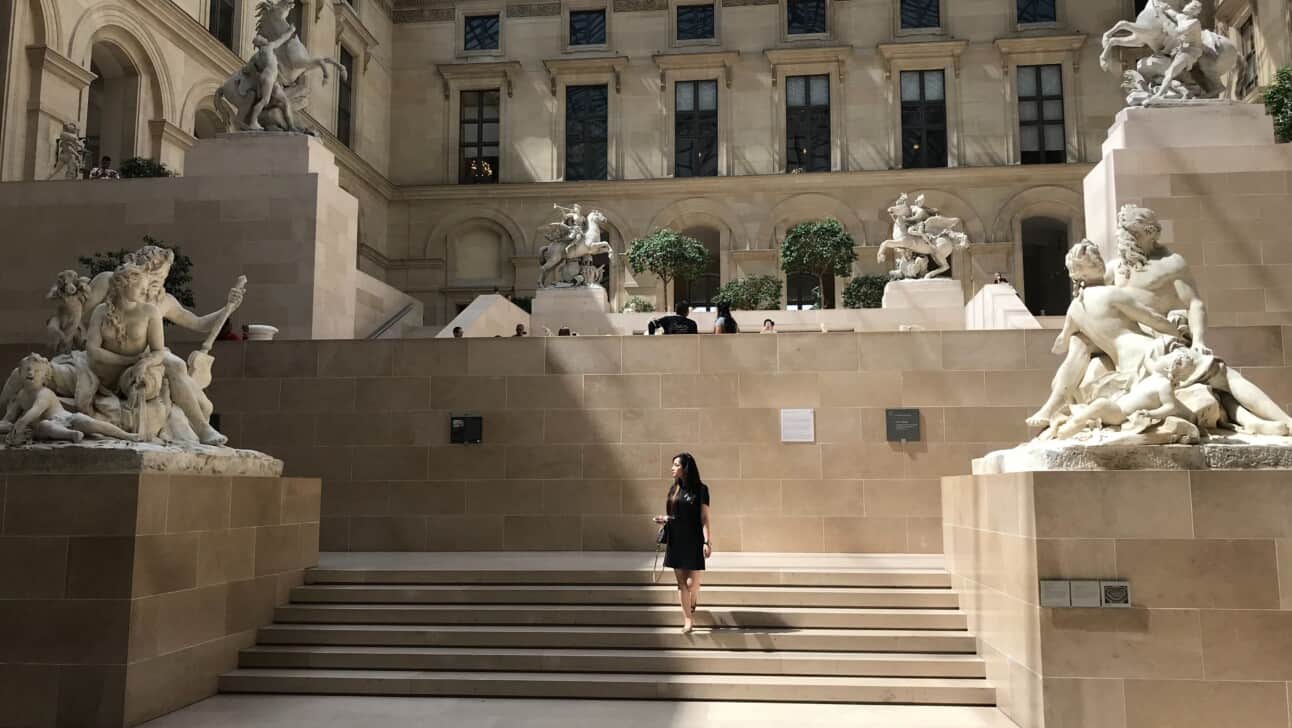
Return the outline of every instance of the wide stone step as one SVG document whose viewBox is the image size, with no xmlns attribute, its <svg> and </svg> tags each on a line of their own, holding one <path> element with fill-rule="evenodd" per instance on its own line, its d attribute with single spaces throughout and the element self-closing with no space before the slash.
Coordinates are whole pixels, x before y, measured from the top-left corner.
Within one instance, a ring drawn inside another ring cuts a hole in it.
<svg viewBox="0 0 1292 728">
<path fill-rule="evenodd" d="M 258 646 L 241 651 L 239 665 L 244 668 L 386 670 L 647 673 L 696 674 L 803 675 L 898 677 L 985 678 L 985 664 L 976 655 L 803 652 L 766 653 L 745 651 L 656 649 L 644 650 L 531 649 L 418 647 Z"/>
<path fill-rule="evenodd" d="M 598 674 L 383 671 L 239 669 L 220 677 L 220 688 L 223 692 L 401 696 L 592 698 L 684 700 L 750 700 L 800 702 L 994 705 L 996 691 L 983 679 L 958 679 L 761 676 Z"/>
<path fill-rule="evenodd" d="M 677 626 L 659 627 L 498 626 L 425 626 L 403 625 L 276 624 L 260 629 L 257 642 L 263 645 L 281 645 L 475 647 L 600 649 L 676 649 L 778 651 L 929 653 L 975 653 L 975 638 L 965 631 L 833 629 L 721 629 L 701 628 L 688 635 L 681 634 Z"/>
<path fill-rule="evenodd" d="M 676 604 L 678 596 L 676 587 L 668 585 L 580 585 L 310 585 L 294 588 L 291 593 L 292 603 L 443 604 L 578 604 L 589 605 Z M 847 588 L 809 587 L 715 586 L 706 584 L 702 591 L 703 604 L 714 606 L 911 608 L 916 609 L 956 609 L 959 597 L 948 589 L 855 587 Z"/>
<path fill-rule="evenodd" d="M 552 585 L 650 585 L 654 583 L 651 569 L 561 570 L 530 570 L 370 569 L 358 568 L 352 569 L 320 568 L 306 571 L 306 584 L 368 584 L 391 585 L 424 584 L 467 585 L 491 584 Z M 713 569 L 705 572 L 703 583 L 707 586 L 869 587 L 892 588 L 950 588 L 950 575 L 941 569 L 833 569 L 827 570 Z M 665 573 L 663 579 L 671 579 L 671 574 Z"/>
<path fill-rule="evenodd" d="M 541 605 L 356 605 L 312 604 L 280 606 L 275 612 L 275 621 L 281 623 L 444 625 L 568 625 L 591 626 L 666 626 L 681 623 L 680 609 L 664 605 L 618 606 Z M 730 608 L 702 606 L 695 614 L 696 626 L 729 627 L 819 629 L 965 629 L 966 615 L 953 610 L 830 609 L 824 608 Z"/>
</svg>

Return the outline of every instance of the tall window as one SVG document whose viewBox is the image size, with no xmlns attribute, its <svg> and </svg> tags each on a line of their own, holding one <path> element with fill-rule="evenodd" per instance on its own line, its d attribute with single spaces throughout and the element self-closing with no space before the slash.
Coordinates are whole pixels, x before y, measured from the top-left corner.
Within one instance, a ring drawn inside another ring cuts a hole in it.
<svg viewBox="0 0 1292 728">
<path fill-rule="evenodd" d="M 354 56 L 343 46 L 340 50 L 340 64 L 347 70 L 343 78 L 338 80 L 338 100 L 336 134 L 339 140 L 348 147 L 353 145 L 354 106 Z"/>
<path fill-rule="evenodd" d="M 1018 24 L 1042 23 L 1050 23 L 1057 22 L 1057 0 L 1017 0 L 1017 20 Z"/>
<path fill-rule="evenodd" d="M 829 171 L 831 166 L 830 79 L 828 75 L 792 76 L 786 78 L 787 172 L 812 172 Z"/>
<path fill-rule="evenodd" d="M 715 7 L 711 4 L 703 5 L 679 5 L 676 10 L 676 35 L 678 41 L 715 39 Z"/>
<path fill-rule="evenodd" d="M 464 20 L 464 43 L 463 47 L 465 51 L 475 51 L 496 50 L 500 48 L 500 15 L 495 14 L 491 15 L 467 16 Z"/>
<path fill-rule="evenodd" d="M 712 80 L 678 81 L 675 86 L 675 177 L 716 176 L 718 172 L 718 143 L 717 82 Z"/>
<path fill-rule="evenodd" d="M 904 30 L 932 28 L 940 28 L 940 0 L 901 0 L 900 11 L 900 27 Z"/>
<path fill-rule="evenodd" d="M 1018 86 L 1021 160 L 1023 164 L 1066 163 L 1066 138 L 1064 124 L 1064 110 L 1061 65 L 1045 65 L 1041 66 L 1018 66 Z"/>
<path fill-rule="evenodd" d="M 1240 58 L 1237 81 L 1237 96 L 1242 99 L 1257 86 L 1258 73 L 1255 38 L 1254 18 L 1249 18 L 1241 27 L 1239 32 Z"/>
<path fill-rule="evenodd" d="M 903 71 L 900 76 L 902 111 L 903 168 L 930 168 L 947 166 L 947 119 L 944 72 L 940 70 Z"/>
<path fill-rule="evenodd" d="M 596 10 L 572 11 L 569 14 L 569 46 L 590 45 L 606 45 L 606 12 L 603 8 Z"/>
<path fill-rule="evenodd" d="M 590 86 L 567 86 L 566 91 L 566 144 L 565 177 L 566 181 L 585 180 L 603 180 L 608 178 L 608 94 L 606 85 Z"/>
<path fill-rule="evenodd" d="M 1022 247 L 1026 305 L 1033 314 L 1055 316 L 1064 315 L 1071 301 L 1071 288 L 1064 261 L 1068 250 L 1068 226 L 1064 221 L 1047 218 L 1027 218 L 1021 222 Z"/>
<path fill-rule="evenodd" d="M 228 48 L 234 49 L 235 30 L 234 26 L 236 5 L 235 0 L 211 0 L 208 27 L 212 35 Z"/>
<path fill-rule="evenodd" d="M 496 90 L 461 91 L 460 100 L 460 125 L 459 129 L 460 151 L 460 184 L 498 183 L 499 175 L 500 92 Z"/>
<path fill-rule="evenodd" d="M 710 311 L 715 309 L 714 299 L 721 286 L 721 235 L 718 230 L 706 227 L 684 229 L 683 233 L 704 244 L 709 254 L 708 263 L 704 272 L 694 280 L 677 280 L 675 288 L 675 301 L 687 301 L 694 311 Z"/>
<path fill-rule="evenodd" d="M 787 33 L 791 35 L 814 34 L 823 34 L 827 32 L 827 0 L 787 0 Z"/>
</svg>

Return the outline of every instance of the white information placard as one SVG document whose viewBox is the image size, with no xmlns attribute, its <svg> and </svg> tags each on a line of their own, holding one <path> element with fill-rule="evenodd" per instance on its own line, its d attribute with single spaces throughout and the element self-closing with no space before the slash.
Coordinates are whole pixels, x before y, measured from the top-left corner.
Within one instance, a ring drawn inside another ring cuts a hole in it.
<svg viewBox="0 0 1292 728">
<path fill-rule="evenodd" d="M 788 443 L 815 443 L 814 420 L 814 409 L 781 409 L 781 441 Z"/>
</svg>

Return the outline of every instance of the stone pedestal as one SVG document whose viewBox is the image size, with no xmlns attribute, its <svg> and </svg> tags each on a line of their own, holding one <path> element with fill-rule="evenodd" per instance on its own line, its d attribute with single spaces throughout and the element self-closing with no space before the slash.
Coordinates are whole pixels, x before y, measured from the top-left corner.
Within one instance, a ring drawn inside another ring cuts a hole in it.
<svg viewBox="0 0 1292 728">
<path fill-rule="evenodd" d="M 218 675 L 235 667 L 239 650 L 254 643 L 255 630 L 268 623 L 291 587 L 302 582 L 303 569 L 317 563 L 321 481 L 264 475 L 266 461 L 281 470 L 281 463 L 261 455 L 242 476 L 235 460 L 212 458 L 203 466 L 191 461 L 170 473 L 162 456 L 132 454 L 130 450 L 67 446 L 17 451 L 0 449 L 0 686 L 0 723 L 6 725 L 97 728 L 135 725 L 215 694 Z"/>
<path fill-rule="evenodd" d="M 531 321 L 532 325 L 531 334 L 535 336 L 545 335 L 547 328 L 554 335 L 564 326 L 581 335 L 612 335 L 616 333 L 609 317 L 609 304 L 607 291 L 601 286 L 539 289 L 533 300 Z"/>
<path fill-rule="evenodd" d="M 1188 260 L 1209 307 L 1211 325 L 1292 324 L 1292 257 L 1288 256 L 1284 228 L 1287 209 L 1292 209 L 1292 191 L 1287 182 L 1292 171 L 1292 148 L 1274 143 L 1272 122 L 1261 105 L 1215 103 L 1173 107 L 1131 108 L 1119 112 L 1103 147 L 1103 159 L 1085 179 L 1084 191 L 1087 233 L 1109 260 L 1116 255 L 1116 216 L 1121 205 L 1132 203 L 1156 210 L 1164 226 L 1163 242 Z"/>
<path fill-rule="evenodd" d="M 1292 526 L 1286 510 L 1292 499 L 1292 471 L 1216 470 L 1196 471 L 1039 472 L 942 478 L 944 550 L 953 581 L 988 668 L 987 678 L 997 686 L 999 707 L 1022 728 L 1071 728 L 1288 725 L 1288 685 L 1292 667 L 1292 563 L 1286 557 Z M 1039 580 L 1128 580 L 1132 608 L 1044 608 L 1039 605 Z"/>
<path fill-rule="evenodd" d="M 962 313 L 965 302 L 962 284 L 956 280 L 948 278 L 906 280 L 892 281 L 886 285 L 882 301 L 882 309 L 938 309 L 953 308 Z"/>
</svg>

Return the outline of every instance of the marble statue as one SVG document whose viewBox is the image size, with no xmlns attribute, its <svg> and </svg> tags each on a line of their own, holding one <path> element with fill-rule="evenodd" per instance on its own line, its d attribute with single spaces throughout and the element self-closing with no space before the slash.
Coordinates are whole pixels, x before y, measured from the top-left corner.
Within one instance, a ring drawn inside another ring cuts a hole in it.
<svg viewBox="0 0 1292 728">
<path fill-rule="evenodd" d="M 593 256 L 604 253 L 614 256 L 612 245 L 601 240 L 602 231 L 607 221 L 602 212 L 594 210 L 584 214 L 580 205 L 576 204 L 569 208 L 558 205 L 553 207 L 563 212 L 562 221 L 549 224 L 552 229 L 547 235 L 548 244 L 542 247 L 539 254 L 540 266 L 538 288 L 554 288 L 584 286 L 600 286 L 605 273 L 604 266 L 593 265 Z"/>
<path fill-rule="evenodd" d="M 893 280 L 946 277 L 950 270 L 951 255 L 957 250 L 966 248 L 969 243 L 967 236 L 960 230 L 961 222 L 959 218 L 941 216 L 937 210 L 926 205 L 924 195 L 919 195 L 912 204 L 907 193 L 902 193 L 894 205 L 887 210 L 893 221 L 892 239 L 881 244 L 877 252 L 877 262 L 884 263 L 889 252 L 893 250 L 897 265 L 888 276 Z"/>
<path fill-rule="evenodd" d="M 306 108 L 310 94 L 309 71 L 319 69 L 324 85 L 329 80 L 328 65 L 333 66 L 343 80 L 348 72 L 336 59 L 311 56 L 287 18 L 297 0 L 260 0 L 256 10 L 256 32 L 253 42 L 256 51 L 242 68 L 226 80 L 216 92 L 216 108 L 228 126 L 237 131 L 274 131 L 311 133 L 298 124 L 296 114 Z M 226 114 L 230 105 L 235 111 L 231 120 Z"/>
<path fill-rule="evenodd" d="M 52 377 L 52 367 L 50 361 L 41 355 L 33 353 L 22 359 L 17 370 L 21 378 L 21 387 L 10 401 L 4 416 L 0 420 L 0 434 L 6 435 L 6 443 L 12 446 L 21 445 L 32 440 L 60 440 L 81 442 L 87 434 L 138 442 L 140 436 L 125 431 L 113 424 L 79 413 L 68 412 L 55 394 L 47 385 Z"/>
<path fill-rule="evenodd" d="M 1127 92 L 1127 106 L 1146 106 L 1163 102 L 1222 98 L 1226 91 L 1223 76 L 1233 70 L 1240 60 L 1237 46 L 1225 36 L 1203 28 L 1200 16 L 1203 7 L 1198 0 L 1150 0 L 1134 21 L 1120 21 L 1104 34 L 1100 62 L 1105 71 L 1112 70 L 1114 49 L 1119 48 L 1145 48 L 1149 54 L 1137 61 L 1135 68 L 1124 72 L 1123 85 Z"/>
<path fill-rule="evenodd" d="M 1186 261 L 1160 243 L 1161 228 L 1153 211 L 1127 204 L 1118 214 L 1118 259 L 1105 265 L 1096 245 L 1085 240 L 1069 251 L 1066 262 L 1076 290 L 1053 350 L 1066 356 L 1054 379 L 1050 398 L 1028 421 L 1028 425 L 1044 428 L 1037 440 L 1126 445 L 1195 444 L 1235 434 L 1288 438 L 1292 433 L 1292 417 L 1258 387 L 1215 355 L 1206 345 L 1206 306 L 1198 295 Z"/>
<path fill-rule="evenodd" d="M 213 406 L 204 391 L 210 384 L 213 359 L 209 352 L 221 326 L 243 301 L 246 278 L 240 278 L 229 293 L 225 306 L 203 317 L 186 310 L 163 286 L 174 260 L 173 251 L 150 244 L 130 254 L 117 270 L 100 274 L 90 281 L 76 280 L 77 292 L 69 296 L 81 304 L 79 328 L 84 338 L 83 347 L 60 353 L 40 366 L 42 385 L 72 411 L 66 418 L 50 409 L 54 422 L 78 432 L 144 442 L 224 446 L 228 439 L 209 424 Z M 163 321 L 207 335 L 206 342 L 185 361 L 165 347 Z M 23 394 L 30 378 L 21 366 L 10 375 L 0 395 L 0 411 L 16 406 L 30 410 Z M 126 439 L 109 428 L 86 429 L 80 417 L 87 417 L 131 434 Z M 49 324 L 59 323 L 60 345 L 65 341 L 62 316 L 74 312 L 62 310 Z M 36 433 L 38 439 L 49 439 L 53 436 Z"/>
<path fill-rule="evenodd" d="M 47 179 L 53 179 L 61 173 L 64 179 L 79 179 L 84 165 L 84 158 L 87 150 L 86 141 L 80 134 L 77 124 L 69 121 L 64 123 L 56 144 L 56 165 Z"/>
<path fill-rule="evenodd" d="M 84 322 L 87 306 L 90 279 L 81 275 L 77 271 L 68 269 L 61 272 L 57 275 L 53 286 L 47 294 L 47 299 L 59 301 L 58 308 L 55 314 L 48 320 L 46 325 L 51 347 L 55 354 L 64 354 L 84 347 Z"/>
</svg>

